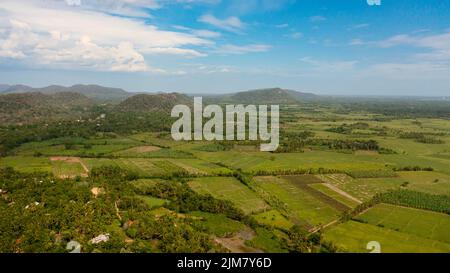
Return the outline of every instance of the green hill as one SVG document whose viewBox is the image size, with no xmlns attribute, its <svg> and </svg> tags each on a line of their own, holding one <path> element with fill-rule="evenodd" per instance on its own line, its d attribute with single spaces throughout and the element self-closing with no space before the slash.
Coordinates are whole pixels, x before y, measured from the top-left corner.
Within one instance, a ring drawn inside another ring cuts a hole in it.
<svg viewBox="0 0 450 273">
<path fill-rule="evenodd" d="M 66 117 L 70 118 L 77 114 L 78 116 L 94 105 L 94 103 L 88 98 L 80 94 L 70 92 L 58 93 L 51 95 L 47 95 L 37 92 L 30 93 L 10 94 L 0 95 L 0 121 L 3 124 L 18 123 L 31 123 L 43 120 L 56 120 Z"/>
<path fill-rule="evenodd" d="M 192 105 L 193 101 L 191 98 L 185 95 L 177 93 L 162 93 L 158 94 L 139 94 L 131 97 L 120 103 L 117 107 L 118 110 L 126 112 L 153 112 L 157 111 L 162 112 L 170 112 L 174 106 L 179 104 Z"/>
<path fill-rule="evenodd" d="M 237 103 L 242 104 L 293 104 L 304 101 L 309 101 L 317 98 L 319 96 L 309 93 L 305 93 L 289 90 L 278 88 L 271 88 L 267 89 L 260 89 L 241 92 L 226 96 L 222 97 L 224 101 L 237 104 Z"/>
<path fill-rule="evenodd" d="M 68 92 L 73 93 L 77 93 L 85 96 L 97 102 L 119 102 L 133 95 L 133 93 L 129 93 L 122 89 L 116 88 L 105 87 L 97 85 L 82 85 L 74 85 L 70 87 L 66 87 L 57 85 L 51 85 L 46 87 L 40 88 L 34 88 L 24 85 L 20 85 L 6 86 L 7 88 L 1 93 L 6 94 L 13 94 L 34 92 L 38 92 L 43 94 L 50 95 L 58 93 L 64 93 Z"/>
</svg>

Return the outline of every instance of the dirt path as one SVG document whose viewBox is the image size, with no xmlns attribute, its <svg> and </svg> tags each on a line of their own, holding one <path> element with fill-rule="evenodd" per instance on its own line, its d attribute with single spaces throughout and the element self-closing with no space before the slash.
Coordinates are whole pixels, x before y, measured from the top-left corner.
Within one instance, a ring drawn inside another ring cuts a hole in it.
<svg viewBox="0 0 450 273">
<path fill-rule="evenodd" d="M 263 253 L 263 251 L 262 250 L 251 247 L 245 245 L 245 241 L 253 239 L 255 236 L 255 232 L 249 228 L 241 231 L 234 236 L 229 238 L 215 238 L 215 242 L 216 242 L 221 245 L 232 253 Z"/>
<path fill-rule="evenodd" d="M 325 225 L 312 228 L 313 229 L 308 230 L 308 232 L 313 233 L 319 232 L 318 231 L 326 228 L 337 223 L 338 221 L 339 223 L 339 220 L 335 220 Z"/>
<path fill-rule="evenodd" d="M 333 185 L 329 183 L 324 183 L 324 185 L 343 196 L 356 202 L 359 204 L 360 204 L 363 202 L 358 199 L 354 197 L 346 192 Z"/>
<path fill-rule="evenodd" d="M 85 171 L 87 175 L 89 172 L 89 170 L 82 160 L 79 158 L 79 162 Z"/>
</svg>

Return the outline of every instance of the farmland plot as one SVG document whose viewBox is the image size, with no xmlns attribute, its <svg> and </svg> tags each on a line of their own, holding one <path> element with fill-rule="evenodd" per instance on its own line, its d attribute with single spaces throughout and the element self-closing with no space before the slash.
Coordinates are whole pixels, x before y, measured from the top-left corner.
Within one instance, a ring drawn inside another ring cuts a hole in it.
<svg viewBox="0 0 450 273">
<path fill-rule="evenodd" d="M 450 252 L 450 244 L 439 241 L 428 239 L 411 234 L 377 226 L 353 221 L 350 221 L 331 228 L 324 233 L 325 240 L 331 241 L 340 248 L 341 251 L 348 252 L 352 252 L 367 253 L 371 251 L 367 249 L 367 244 L 372 241 L 376 241 L 380 243 L 381 247 L 381 252 L 390 253 L 397 253 L 446 252 Z"/>
<path fill-rule="evenodd" d="M 275 197 L 286 205 L 288 211 L 294 222 L 298 224 L 303 225 L 308 228 L 315 226 L 329 223 L 337 219 L 340 215 L 339 211 L 328 205 L 289 181 L 278 177 L 255 177 L 254 179 L 256 185 Z"/>
<path fill-rule="evenodd" d="M 235 204 L 239 208 L 248 214 L 250 213 L 259 212 L 268 209 L 269 207 L 258 195 L 234 178 L 230 177 L 207 177 L 205 178 L 197 178 L 189 182 L 189 186 L 198 193 L 205 194 L 209 194 L 219 199 L 228 200 Z"/>
<path fill-rule="evenodd" d="M 373 225 L 381 226 L 385 228 L 416 235 L 425 238 L 439 241 L 450 244 L 450 234 L 449 230 L 450 224 L 450 216 L 448 215 L 429 211 L 384 204 L 379 204 L 372 208 L 362 215 L 357 218 L 358 219 Z"/>
</svg>

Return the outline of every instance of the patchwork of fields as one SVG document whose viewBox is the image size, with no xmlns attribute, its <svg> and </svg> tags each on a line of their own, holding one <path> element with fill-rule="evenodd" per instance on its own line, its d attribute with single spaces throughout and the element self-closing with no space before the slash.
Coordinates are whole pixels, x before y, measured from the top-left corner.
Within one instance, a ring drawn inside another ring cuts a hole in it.
<svg viewBox="0 0 450 273">
<path fill-rule="evenodd" d="M 151 215 L 157 218 L 167 215 L 189 219 L 194 227 L 209 233 L 226 248 L 256 251 L 285 252 L 280 243 L 294 226 L 298 226 L 307 232 L 313 233 L 321 230 L 326 241 L 335 245 L 341 252 L 368 252 L 367 243 L 374 241 L 380 242 L 382 252 L 450 252 L 450 216 L 445 214 L 385 204 L 378 204 L 345 220 L 343 216 L 368 202 L 381 193 L 401 189 L 450 197 L 450 122 L 436 119 L 374 121 L 370 114 L 346 115 L 324 113 L 323 120 L 312 118 L 311 114 L 296 115 L 285 124 L 288 132 L 293 133 L 308 130 L 314 134 L 313 139 L 321 141 L 355 139 L 374 139 L 383 149 L 378 150 L 342 149 L 321 144 L 306 146 L 299 150 L 274 153 L 260 153 L 254 143 L 243 143 L 227 146 L 220 143 L 194 142 L 183 143 L 172 141 L 169 136 L 155 133 L 144 133 L 106 138 L 62 138 L 23 144 L 6 157 L 0 157 L 0 165 L 28 173 L 37 172 L 49 172 L 62 179 L 87 178 L 93 169 L 106 166 L 115 166 L 132 172 L 141 179 L 132 182 L 133 186 L 142 193 L 136 197 L 151 209 Z M 259 227 L 253 229 L 246 223 L 232 219 L 225 215 L 197 211 L 178 214 L 171 206 L 174 200 L 143 194 L 159 183 L 170 183 L 174 181 L 179 182 L 198 194 L 228 201 Z M 397 136 L 402 132 L 412 132 L 416 130 L 437 136 L 444 141 L 436 144 L 421 143 L 413 139 L 403 139 Z M 365 122 L 346 132 L 348 124 Z"/>
</svg>

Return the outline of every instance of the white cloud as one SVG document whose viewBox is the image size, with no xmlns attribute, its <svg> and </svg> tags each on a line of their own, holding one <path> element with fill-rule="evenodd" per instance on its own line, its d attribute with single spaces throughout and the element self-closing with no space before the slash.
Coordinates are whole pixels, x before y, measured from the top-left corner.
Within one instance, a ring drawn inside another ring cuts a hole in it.
<svg viewBox="0 0 450 273">
<path fill-rule="evenodd" d="M 241 32 L 244 27 L 245 29 L 245 24 L 237 17 L 229 17 L 225 19 L 220 19 L 210 14 L 205 14 L 198 19 L 199 22 L 202 22 L 217 27 L 217 28 L 232 32 L 236 32 L 237 33 Z"/>
<path fill-rule="evenodd" d="M 70 6 L 75 6 L 84 9 L 99 11 L 107 13 L 116 14 L 124 16 L 137 17 L 149 17 L 147 9 L 153 10 L 161 8 L 159 1 L 155 0 L 65 0 L 66 4 Z M 57 1 L 59 0 L 52 0 Z"/>
<path fill-rule="evenodd" d="M 312 70 L 318 72 L 323 73 L 327 72 L 331 73 L 340 72 L 348 72 L 349 70 L 353 70 L 358 62 L 353 60 L 349 61 L 322 61 L 316 60 L 311 57 L 305 57 L 300 59 L 300 62 L 301 61 L 308 64 L 312 67 Z"/>
<path fill-rule="evenodd" d="M 303 34 L 300 32 L 295 32 L 290 34 L 287 36 L 293 39 L 299 39 L 303 37 Z"/>
<path fill-rule="evenodd" d="M 360 39 L 356 38 L 358 39 L 352 39 L 349 44 L 350 45 L 356 46 L 357 45 L 363 45 L 366 43 Z"/>
<path fill-rule="evenodd" d="M 237 68 L 232 66 L 222 65 L 213 65 L 197 63 L 195 64 L 185 64 L 185 66 L 189 68 L 189 74 L 208 74 L 227 73 L 238 72 Z"/>
<path fill-rule="evenodd" d="M 69 69 L 86 69 L 120 71 L 161 71 L 148 65 L 144 56 L 145 52 L 184 55 L 194 57 L 205 55 L 195 50 L 182 48 L 186 46 L 200 46 L 209 45 L 214 43 L 193 34 L 160 30 L 154 26 L 146 25 L 142 20 L 113 16 L 97 11 L 81 9 L 54 1 L 43 1 L 31 0 L 15 1 L 3 0 L 0 9 L 0 26 L 3 30 L 0 34 L 0 57 L 22 59 L 25 63 L 33 65 L 44 65 L 62 67 Z M 123 0 L 127 3 L 142 3 L 147 1 L 131 0 Z M 85 4 L 82 0 L 81 5 Z"/>
<path fill-rule="evenodd" d="M 310 21 L 314 23 L 316 23 L 326 21 L 326 17 L 318 15 L 316 16 L 314 16 L 310 17 Z"/>
<path fill-rule="evenodd" d="M 275 25 L 276 28 L 285 28 L 289 27 L 289 24 L 286 23 L 284 24 Z"/>
<path fill-rule="evenodd" d="M 366 23 L 362 23 L 364 24 L 357 24 L 352 26 L 347 29 L 349 30 L 354 30 L 366 28 L 370 26 L 370 24 Z"/>
<path fill-rule="evenodd" d="M 269 51 L 272 47 L 273 46 L 262 44 L 254 44 L 239 46 L 238 45 L 226 44 L 217 49 L 215 52 L 221 54 L 226 54 L 224 55 L 230 54 L 234 54 L 238 55 L 242 54 L 253 53 L 265 52 Z"/>
<path fill-rule="evenodd" d="M 376 46 L 382 48 L 389 48 L 399 46 L 408 46 L 427 49 L 430 52 L 418 53 L 412 56 L 423 61 L 450 62 L 450 31 L 446 32 L 441 34 L 426 35 L 419 35 L 401 34 L 393 36 L 384 40 L 378 41 L 372 41 L 366 42 L 359 39 L 355 39 L 349 44 L 354 45 L 369 45 Z"/>
<path fill-rule="evenodd" d="M 375 64 L 369 67 L 362 72 L 361 75 L 369 76 L 374 77 L 394 79 L 409 79 L 413 80 L 420 79 L 443 79 L 448 80 L 448 75 L 450 75 L 450 68 L 448 65 L 428 62 L 412 62 L 410 63 L 383 63 Z"/>
<path fill-rule="evenodd" d="M 207 30 L 192 30 L 191 33 L 196 36 L 204 38 L 216 38 L 221 37 L 221 33 Z"/>
<path fill-rule="evenodd" d="M 66 3 L 70 6 L 80 6 L 81 4 L 81 0 L 65 0 Z"/>
<path fill-rule="evenodd" d="M 150 48 L 142 51 L 145 53 L 152 54 L 162 54 L 179 55 L 191 57 L 203 57 L 207 56 L 207 54 L 201 53 L 195 50 L 190 49 L 176 48 Z"/>
<path fill-rule="evenodd" d="M 229 2 L 228 11 L 233 14 L 238 14 L 243 15 L 258 12 L 265 12 L 276 11 L 282 9 L 287 6 L 295 2 L 297 0 L 226 0 Z"/>
<path fill-rule="evenodd" d="M 394 36 L 382 41 L 380 41 L 376 43 L 379 47 L 386 48 L 397 46 L 399 45 L 410 44 L 414 43 L 414 39 L 410 36 L 406 34 L 400 34 L 402 35 L 398 35 Z"/>
<path fill-rule="evenodd" d="M 217 4 L 221 2 L 221 0 L 174 0 L 177 2 L 175 3 L 188 4 L 204 4 L 213 5 Z M 172 0 L 168 0 L 165 2 L 170 1 L 174 1 Z"/>
<path fill-rule="evenodd" d="M 207 38 L 216 38 L 221 37 L 222 34 L 219 32 L 212 31 L 203 29 L 193 29 L 188 27 L 177 25 L 173 26 L 175 29 L 189 32 L 194 35 L 198 37 Z"/>
</svg>

